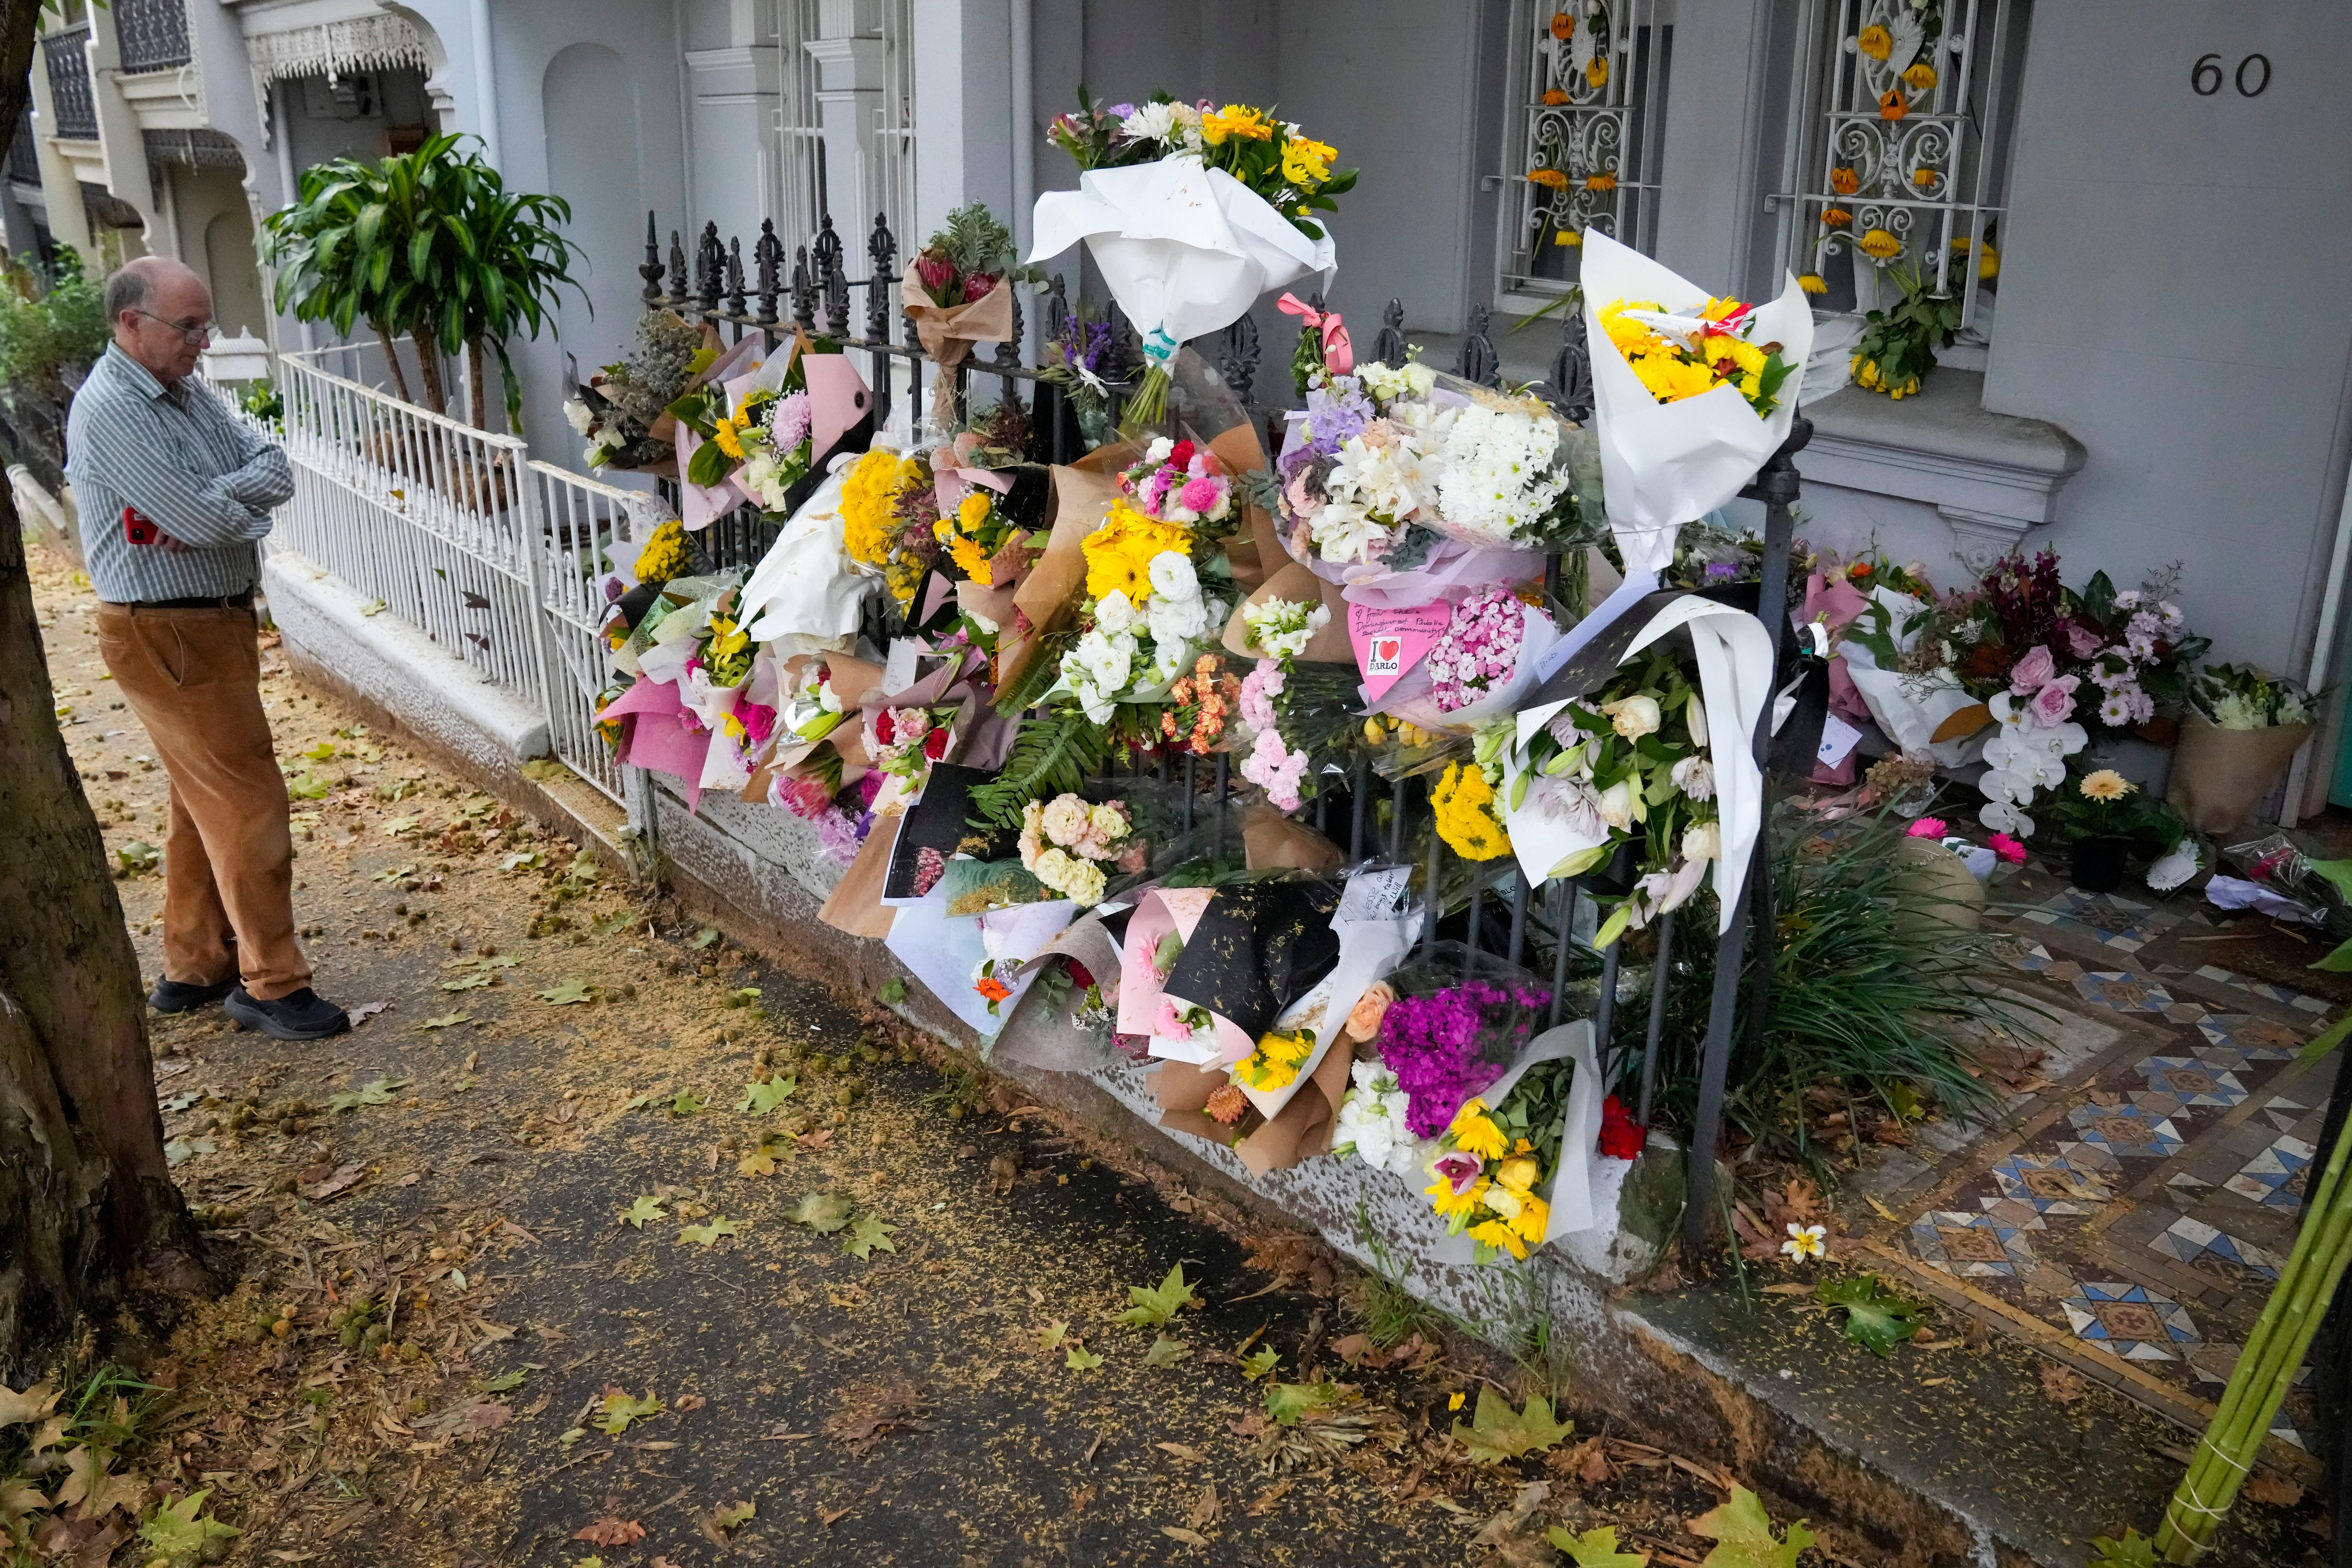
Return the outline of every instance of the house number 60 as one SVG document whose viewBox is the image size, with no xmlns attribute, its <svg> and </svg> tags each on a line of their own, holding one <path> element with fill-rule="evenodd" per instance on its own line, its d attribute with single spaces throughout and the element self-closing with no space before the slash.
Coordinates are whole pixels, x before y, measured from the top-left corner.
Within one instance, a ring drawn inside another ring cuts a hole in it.
<svg viewBox="0 0 2352 1568">
<path fill-rule="evenodd" d="M 2239 94 L 2247 98 L 2260 96 L 2271 83 L 2272 67 L 2267 56 L 2254 52 L 2240 59 L 2234 76 L 2234 84 Z M 2221 89 L 2224 79 L 2220 53 L 2208 53 L 2198 59 L 2191 70 L 2191 89 L 2199 96 L 2215 96 Z"/>
</svg>

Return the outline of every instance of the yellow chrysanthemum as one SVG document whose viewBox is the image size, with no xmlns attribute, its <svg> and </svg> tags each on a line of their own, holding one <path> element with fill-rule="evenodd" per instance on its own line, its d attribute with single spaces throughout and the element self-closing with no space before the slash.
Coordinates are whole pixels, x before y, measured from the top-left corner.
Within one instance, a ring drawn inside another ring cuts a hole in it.
<svg viewBox="0 0 2352 1568">
<path fill-rule="evenodd" d="M 1442 841 L 1466 859 L 1484 861 L 1496 858 L 1510 851 L 1510 838 L 1490 809 L 1495 794 L 1480 768 L 1450 762 L 1432 797 L 1437 831 Z"/>
<path fill-rule="evenodd" d="M 921 466 L 911 460 L 901 461 L 895 454 L 879 448 L 863 454 L 845 478 L 839 509 L 844 525 L 844 546 L 853 559 L 868 566 L 881 566 L 889 556 L 895 530 L 893 510 L 898 494 L 921 477 Z"/>
<path fill-rule="evenodd" d="M 1883 228 L 1874 227 L 1865 232 L 1858 242 L 1858 247 L 1864 255 L 1879 259 L 1891 258 L 1902 251 L 1902 242 L 1888 231 Z"/>
<path fill-rule="evenodd" d="M 1924 59 L 1913 64 L 1903 72 L 1903 80 L 1916 92 L 1924 93 L 1932 89 L 1937 84 L 1938 78 L 1934 67 Z"/>
<path fill-rule="evenodd" d="M 1486 1113 L 1484 1101 L 1474 1097 L 1460 1108 L 1449 1127 L 1456 1147 L 1486 1160 L 1502 1158 L 1509 1145 L 1509 1141 Z"/>
<path fill-rule="evenodd" d="M 1549 1206 L 1541 1199 L 1529 1195 L 1521 1199 L 1520 1211 L 1510 1222 L 1512 1228 L 1530 1246 L 1539 1244 L 1543 1239 L 1549 1221 Z"/>
<path fill-rule="evenodd" d="M 679 519 L 670 519 L 661 524 L 648 538 L 635 564 L 634 570 L 639 583 L 663 583 L 684 572 L 688 563 L 685 528 Z"/>
<path fill-rule="evenodd" d="M 1613 173 L 1604 172 L 1588 175 L 1584 181 L 1584 187 L 1587 191 L 1602 193 L 1612 192 L 1617 188 L 1617 178 Z"/>
<path fill-rule="evenodd" d="M 1554 244 L 1558 246 L 1581 246 L 1581 236 L 1579 231 L 1564 227 L 1557 231 L 1554 237 Z"/>
<path fill-rule="evenodd" d="M 1528 1256 L 1528 1246 L 1510 1221 L 1494 1219 L 1471 1227 L 1467 1233 L 1472 1239 L 1500 1250 L 1507 1250 L 1515 1259 L 1523 1260 Z"/>
<path fill-rule="evenodd" d="M 1306 137 L 1295 136 L 1285 141 L 1282 156 L 1284 178 L 1293 185 L 1303 189 L 1319 185 L 1328 179 L 1336 153 L 1335 147 Z"/>
</svg>

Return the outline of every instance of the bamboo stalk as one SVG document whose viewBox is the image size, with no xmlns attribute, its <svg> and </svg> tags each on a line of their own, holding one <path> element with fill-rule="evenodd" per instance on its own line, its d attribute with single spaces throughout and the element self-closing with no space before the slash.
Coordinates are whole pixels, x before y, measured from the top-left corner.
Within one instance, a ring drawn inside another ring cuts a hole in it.
<svg viewBox="0 0 2352 1568">
<path fill-rule="evenodd" d="M 2168 1509 L 2155 1543 L 2168 1563 L 2188 1564 L 2204 1552 L 2250 1472 L 2255 1455 L 2352 1260 L 2352 1186 L 2345 1179 L 2352 1135 L 2339 1134 L 2320 1178 L 2311 1190 L 2305 1218 L 2294 1248 L 2235 1366 L 2215 1416 Z"/>
</svg>

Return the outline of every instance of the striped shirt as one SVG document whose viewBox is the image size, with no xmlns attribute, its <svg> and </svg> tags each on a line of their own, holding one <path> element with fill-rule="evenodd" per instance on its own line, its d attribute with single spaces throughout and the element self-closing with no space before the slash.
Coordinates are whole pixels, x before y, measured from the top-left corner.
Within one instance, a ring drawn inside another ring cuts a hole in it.
<svg viewBox="0 0 2352 1568">
<path fill-rule="evenodd" d="M 236 594 L 255 585 L 258 576 L 257 542 L 270 531 L 271 508 L 291 497 L 294 486 L 285 453 L 240 423 L 194 374 L 168 388 L 117 345 L 110 344 L 73 398 L 68 423 L 68 476 L 74 488 L 88 571 L 100 600 L 119 603 Z M 182 552 L 129 543 L 121 518 L 125 507 L 134 507 L 173 538 L 190 548 Z"/>
</svg>

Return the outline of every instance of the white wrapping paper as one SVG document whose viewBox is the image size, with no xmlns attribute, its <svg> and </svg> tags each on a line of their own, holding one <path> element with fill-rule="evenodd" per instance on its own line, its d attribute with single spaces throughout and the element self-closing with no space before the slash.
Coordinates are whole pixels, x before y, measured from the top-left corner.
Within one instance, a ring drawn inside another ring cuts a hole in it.
<svg viewBox="0 0 2352 1568">
<path fill-rule="evenodd" d="M 856 459 L 843 458 L 785 526 L 739 595 L 740 622 L 754 641 L 772 644 L 778 656 L 849 651 L 857 634 L 863 604 L 878 581 L 847 556 L 839 508 L 847 469 Z"/>
<path fill-rule="evenodd" d="M 1600 326 L 1599 310 L 1620 299 L 1654 300 L 1671 314 L 1697 314 L 1710 298 L 1706 290 L 1596 230 L 1587 232 L 1580 266 L 1595 393 L 1595 415 L 1609 518 L 1631 580 L 1671 563 L 1677 528 L 1729 502 L 1787 437 L 1799 403 L 1802 371 L 1814 331 L 1811 308 L 1792 275 L 1777 299 L 1757 306 L 1751 341 L 1780 342 L 1781 358 L 1794 367 L 1780 389 L 1775 412 L 1759 417 L 1735 386 L 1724 385 L 1671 404 L 1659 404 Z"/>
<path fill-rule="evenodd" d="M 1152 162 L 1083 172 L 1078 191 L 1040 194 L 1034 210 L 1031 262 L 1044 261 L 1085 240 L 1116 300 L 1141 335 L 1147 358 L 1163 367 L 1189 339 L 1221 330 L 1244 315 L 1261 294 L 1314 271 L 1328 276 L 1336 266 L 1336 248 L 1328 234 L 1310 240 L 1257 194 L 1223 171 L 1208 168 L 1196 155 L 1181 154 Z"/>
</svg>

